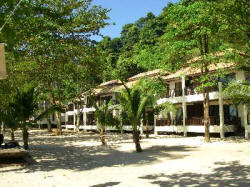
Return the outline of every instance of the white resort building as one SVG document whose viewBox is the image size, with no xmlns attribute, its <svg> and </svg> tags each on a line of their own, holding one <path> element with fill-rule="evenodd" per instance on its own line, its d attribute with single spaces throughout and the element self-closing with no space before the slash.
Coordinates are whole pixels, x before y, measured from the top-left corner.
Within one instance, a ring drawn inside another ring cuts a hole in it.
<svg viewBox="0 0 250 187">
<path fill-rule="evenodd" d="M 195 88 L 200 84 L 196 80 L 200 75 L 200 70 L 198 69 L 188 67 L 179 70 L 174 73 L 170 73 L 160 70 L 156 70 L 138 74 L 128 79 L 127 86 L 130 87 L 143 77 L 161 77 L 166 84 L 166 92 L 165 97 L 160 98 L 156 103 L 161 104 L 167 102 L 173 103 L 177 110 L 175 115 L 171 113 L 169 114 L 160 113 L 159 115 L 155 116 L 151 112 L 152 118 L 149 122 L 149 129 L 154 131 L 155 134 L 164 133 L 184 133 L 185 136 L 188 133 L 204 133 L 203 116 L 203 95 Z M 209 102 L 210 128 L 210 133 L 221 133 L 222 137 L 225 133 L 234 133 L 245 129 L 246 139 L 250 130 L 248 109 L 246 105 L 235 105 L 223 94 L 222 89 L 223 83 L 234 79 L 239 80 L 249 80 L 250 76 L 243 71 L 238 71 L 232 63 L 219 63 L 208 68 L 211 74 L 217 71 L 224 70 L 228 72 L 227 76 L 220 80 L 219 85 L 211 89 L 209 94 L 210 104 Z M 85 130 L 98 130 L 94 117 L 95 110 L 91 105 L 87 96 L 83 94 L 83 98 L 84 102 L 78 108 L 76 103 L 69 103 L 67 112 L 62 115 L 63 127 L 67 129 L 75 129 L 76 125 L 76 118 L 77 114 L 80 114 L 80 129 Z M 95 101 L 100 105 L 104 100 L 108 101 L 112 99 L 116 104 L 116 100 L 114 90 L 123 88 L 122 83 L 118 80 L 113 80 L 100 84 L 94 91 Z M 133 130 L 129 124 L 122 124 L 123 130 L 128 131 Z M 119 115 L 119 110 L 114 111 L 114 115 Z M 54 119 L 52 115 L 51 120 L 56 125 L 55 117 Z M 105 130 L 118 130 L 113 128 L 108 128 Z M 46 120 L 41 122 L 41 124 L 46 124 Z M 141 131 L 145 130 L 144 126 Z"/>
</svg>

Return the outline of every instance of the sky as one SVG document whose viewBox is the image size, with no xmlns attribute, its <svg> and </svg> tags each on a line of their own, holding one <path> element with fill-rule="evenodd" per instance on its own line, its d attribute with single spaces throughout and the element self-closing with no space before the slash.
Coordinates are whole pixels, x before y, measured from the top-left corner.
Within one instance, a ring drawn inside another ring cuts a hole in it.
<svg viewBox="0 0 250 187">
<path fill-rule="evenodd" d="M 109 22 L 111 23 L 115 23 L 115 25 L 108 26 L 101 30 L 101 34 L 105 36 L 109 36 L 112 38 L 121 36 L 120 35 L 120 33 L 124 25 L 129 23 L 133 23 L 141 17 L 145 17 L 146 16 L 148 12 L 152 12 L 156 15 L 159 15 L 162 11 L 162 9 L 170 2 L 176 3 L 179 0 L 93 0 L 94 4 L 100 5 L 104 8 L 111 9 L 108 15 L 110 18 Z M 100 40 L 100 37 L 95 39 Z"/>
</svg>

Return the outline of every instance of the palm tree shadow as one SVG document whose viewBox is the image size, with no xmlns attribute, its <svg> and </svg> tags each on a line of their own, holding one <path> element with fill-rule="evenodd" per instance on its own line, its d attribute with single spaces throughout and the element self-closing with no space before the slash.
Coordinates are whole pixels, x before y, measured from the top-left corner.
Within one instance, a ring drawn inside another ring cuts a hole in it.
<svg viewBox="0 0 250 187">
<path fill-rule="evenodd" d="M 170 159 L 170 160 L 183 158 L 187 156 L 189 151 L 193 151 L 197 147 L 181 146 L 153 146 L 146 149 L 141 153 L 120 151 L 117 148 L 118 145 L 106 146 L 83 146 L 81 147 L 73 145 L 64 145 L 55 143 L 57 144 L 42 144 L 32 145 L 32 155 L 37 162 L 36 164 L 32 165 L 27 165 L 23 167 L 15 169 L 5 170 L 5 172 L 12 171 L 31 173 L 37 171 L 51 171 L 59 169 L 64 169 L 76 171 L 80 171 L 89 170 L 101 167 L 118 167 L 126 165 L 138 165 L 150 164 L 154 162 L 160 162 L 160 158 L 164 157 Z"/>
<path fill-rule="evenodd" d="M 163 187 L 178 186 L 214 186 L 250 186 L 250 166 L 242 165 L 241 165 L 239 161 L 228 162 L 230 163 L 222 162 L 218 162 L 214 164 L 218 166 L 218 167 L 214 169 L 212 173 L 210 174 L 188 173 L 175 174 L 169 175 L 162 173 L 150 175 L 147 175 L 139 178 L 149 180 L 151 184 L 156 184 Z"/>
<path fill-rule="evenodd" d="M 94 185 L 90 186 L 91 187 L 104 187 L 115 186 L 120 184 L 120 182 L 106 182 L 108 183 Z"/>
</svg>

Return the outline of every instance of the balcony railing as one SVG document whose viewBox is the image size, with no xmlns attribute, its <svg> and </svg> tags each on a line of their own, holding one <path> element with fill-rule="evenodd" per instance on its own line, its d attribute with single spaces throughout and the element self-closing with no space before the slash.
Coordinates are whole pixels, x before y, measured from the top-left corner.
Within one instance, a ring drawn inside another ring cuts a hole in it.
<svg viewBox="0 0 250 187">
<path fill-rule="evenodd" d="M 161 118 L 156 120 L 156 126 L 166 126 L 175 125 L 176 122 L 176 125 L 182 125 L 182 120 L 176 121 L 165 118 Z M 195 125 L 200 126 L 204 125 L 204 122 L 203 117 L 191 117 L 187 119 L 187 125 Z M 233 117 L 225 117 L 224 122 L 225 125 L 239 125 L 241 120 L 239 119 L 241 118 Z M 210 124 L 211 126 L 220 125 L 220 123 L 219 116 L 210 116 Z"/>
<path fill-rule="evenodd" d="M 182 96 L 183 91 L 181 90 L 183 89 L 169 89 L 166 94 L 167 99 L 168 98 L 173 97 L 178 97 Z M 203 91 L 198 91 L 198 89 L 196 88 L 191 87 L 187 87 L 186 89 L 185 87 L 185 94 L 186 96 L 191 95 L 195 95 L 203 93 L 201 92 Z M 216 87 L 211 87 L 213 88 L 209 88 L 209 92 L 218 91 L 218 88 Z"/>
<path fill-rule="evenodd" d="M 169 89 L 166 94 L 166 96 L 167 98 L 172 97 L 177 97 L 182 96 L 182 90 L 180 89 Z"/>
</svg>

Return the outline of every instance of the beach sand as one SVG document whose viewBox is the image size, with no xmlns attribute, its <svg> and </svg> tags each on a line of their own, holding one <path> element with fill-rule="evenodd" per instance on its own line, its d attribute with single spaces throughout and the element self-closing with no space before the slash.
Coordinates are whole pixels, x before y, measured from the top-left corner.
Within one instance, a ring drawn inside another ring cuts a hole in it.
<svg viewBox="0 0 250 187">
<path fill-rule="evenodd" d="M 143 153 L 136 153 L 131 134 L 122 134 L 108 133 L 106 136 L 108 146 L 101 146 L 98 135 L 94 133 L 68 133 L 62 136 L 53 136 L 45 131 L 39 130 L 34 130 L 30 132 L 30 150 L 31 154 L 37 163 L 33 165 L 11 165 L 0 168 L 0 187 L 70 187 L 101 186 L 99 187 L 116 186 L 132 187 L 163 186 L 250 186 L 250 141 L 237 137 L 231 137 L 221 140 L 218 138 L 212 138 L 210 143 L 205 143 L 203 136 L 189 137 L 185 137 L 174 135 L 151 136 L 149 139 L 142 138 L 141 145 L 143 149 Z M 17 140 L 21 141 L 20 131 L 18 132 Z"/>
</svg>

